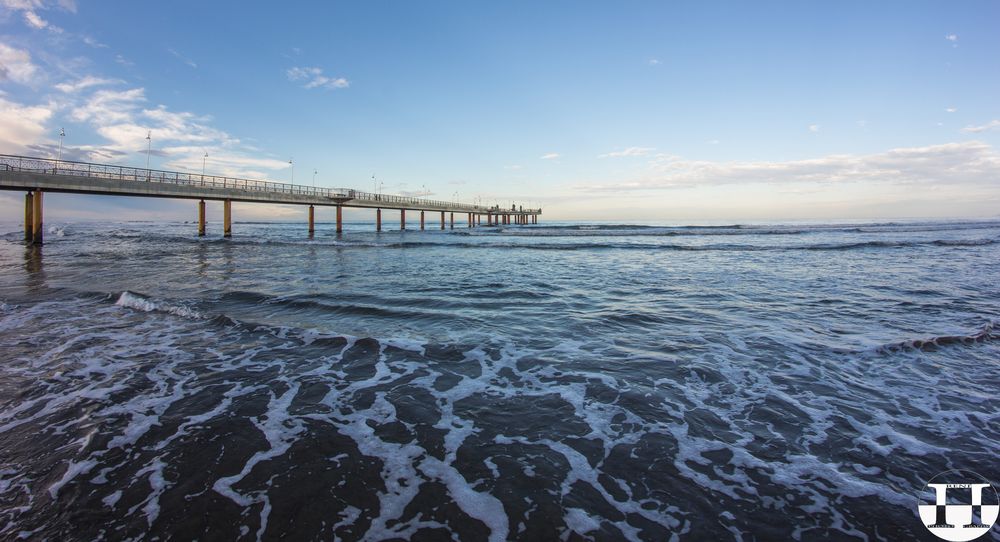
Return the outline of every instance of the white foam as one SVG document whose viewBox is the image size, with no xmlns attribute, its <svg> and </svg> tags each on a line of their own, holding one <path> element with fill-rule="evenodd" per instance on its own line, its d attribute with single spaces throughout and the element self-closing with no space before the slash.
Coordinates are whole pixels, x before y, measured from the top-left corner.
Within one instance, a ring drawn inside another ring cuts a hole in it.
<svg viewBox="0 0 1000 542">
<path fill-rule="evenodd" d="M 124 291 L 116 302 L 116 305 L 146 312 L 151 312 L 155 311 L 173 314 L 181 317 L 195 319 L 203 319 L 204 317 L 198 312 L 189 308 L 155 301 L 128 291 Z"/>
<path fill-rule="evenodd" d="M 599 520 L 589 515 L 585 510 L 578 508 L 566 508 L 563 519 L 568 529 L 580 535 L 585 535 L 590 532 L 600 529 L 601 525 Z M 563 539 L 568 538 L 564 535 Z"/>
</svg>

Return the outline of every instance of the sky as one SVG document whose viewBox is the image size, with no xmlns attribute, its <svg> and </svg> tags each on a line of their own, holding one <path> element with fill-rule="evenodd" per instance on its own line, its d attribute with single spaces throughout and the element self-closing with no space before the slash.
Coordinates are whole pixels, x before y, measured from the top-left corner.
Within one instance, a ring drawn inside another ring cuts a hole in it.
<svg viewBox="0 0 1000 542">
<path fill-rule="evenodd" d="M 287 2 L 265 5 L 242 1 L 0 0 L 0 153 L 53 157 L 75 160 L 143 166 L 148 157 L 153 168 L 243 176 L 310 185 L 367 189 L 439 199 L 542 206 L 544 219 L 689 222 L 1000 216 L 1000 1 L 931 2 L 639 2 Z M 46 199 L 46 220 L 195 218 L 194 202 L 54 194 Z M 249 204 L 236 207 L 235 220 L 296 220 L 305 216 L 304 208 Z M 21 193 L 0 192 L 0 215 L 19 217 L 24 205 Z M 346 218 L 371 220 L 372 211 L 350 211 Z"/>
</svg>

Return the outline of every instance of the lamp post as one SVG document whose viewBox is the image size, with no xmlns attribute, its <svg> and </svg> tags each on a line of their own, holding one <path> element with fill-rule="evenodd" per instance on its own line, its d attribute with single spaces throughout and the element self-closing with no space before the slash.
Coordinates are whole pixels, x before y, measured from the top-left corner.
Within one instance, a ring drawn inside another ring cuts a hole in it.
<svg viewBox="0 0 1000 542">
<path fill-rule="evenodd" d="M 63 148 L 63 141 L 65 137 L 65 132 L 64 128 L 61 128 L 59 136 L 60 136 L 60 144 L 58 154 L 57 161 L 61 161 L 61 155 Z"/>
<path fill-rule="evenodd" d="M 312 180 L 312 183 L 314 189 L 315 187 L 315 181 L 318 170 L 314 169 Z"/>
<path fill-rule="evenodd" d="M 151 131 L 148 129 L 146 138 L 147 142 L 147 152 L 146 169 L 149 170 L 150 159 L 151 149 Z"/>
<path fill-rule="evenodd" d="M 291 157 L 288 162 L 290 166 L 290 170 L 291 184 L 294 184 L 294 169 L 293 160 Z"/>
<path fill-rule="evenodd" d="M 206 170 L 207 159 L 208 155 L 207 151 L 205 151 L 203 157 L 203 166 L 202 177 L 204 177 Z"/>
</svg>

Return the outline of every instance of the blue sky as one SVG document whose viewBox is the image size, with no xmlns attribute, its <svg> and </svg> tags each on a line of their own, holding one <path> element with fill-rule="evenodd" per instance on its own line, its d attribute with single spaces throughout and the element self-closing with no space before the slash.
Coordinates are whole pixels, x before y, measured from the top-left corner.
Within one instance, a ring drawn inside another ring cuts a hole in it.
<svg viewBox="0 0 1000 542">
<path fill-rule="evenodd" d="M 939 216 L 968 217 L 1000 215 L 1000 43 L 998 2 L 614 2 L 404 2 L 304 3 L 278 7 L 250 7 L 246 2 L 123 2 L 0 0 L 0 153 L 57 154 L 59 128 L 65 127 L 66 158 L 143 165 L 147 131 L 151 129 L 154 167 L 200 171 L 206 151 L 208 171 L 310 184 L 315 170 L 317 185 L 370 188 L 373 173 L 387 192 L 421 194 L 436 198 L 542 204 L 549 218 L 619 220 L 760 220 Z M 156 202 L 136 207 L 133 201 L 59 195 L 46 202 L 55 218 L 100 218 L 107 207 L 127 218 L 189 218 L 191 202 Z M 304 211 L 276 206 L 247 206 L 237 217 L 293 219 Z M 14 214 L 21 204 L 18 194 L 0 194 L 0 207 Z"/>
</svg>

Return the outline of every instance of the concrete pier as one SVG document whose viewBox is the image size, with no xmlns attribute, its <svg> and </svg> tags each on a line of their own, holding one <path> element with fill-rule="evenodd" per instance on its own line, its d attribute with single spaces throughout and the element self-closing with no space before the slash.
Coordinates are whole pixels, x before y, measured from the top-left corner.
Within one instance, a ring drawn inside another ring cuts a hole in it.
<svg viewBox="0 0 1000 542">
<path fill-rule="evenodd" d="M 44 192 L 188 199 L 198 201 L 198 236 L 206 235 L 205 202 L 210 200 L 223 202 L 224 220 L 223 236 L 230 237 L 232 233 L 232 205 L 233 201 L 308 206 L 310 234 L 315 233 L 315 207 L 320 206 L 336 206 L 340 214 L 343 207 L 376 209 L 376 230 L 381 231 L 381 211 L 385 209 L 400 210 L 400 230 L 406 230 L 406 210 L 421 211 L 421 227 L 426 228 L 426 212 L 439 212 L 441 228 L 445 229 L 445 212 L 449 213 L 452 227 L 455 213 L 467 213 L 467 228 L 481 227 L 484 217 L 489 225 L 504 223 L 537 224 L 541 209 L 521 209 L 514 212 L 476 204 L 442 201 L 344 188 L 321 188 L 258 180 L 115 165 L 0 154 L 0 189 L 25 192 L 25 242 L 41 244 L 43 239 L 42 200 Z M 342 219 L 337 231 L 342 231 Z"/>
<path fill-rule="evenodd" d="M 336 233 L 339 234 L 343 232 L 343 227 L 342 206 L 337 205 L 336 208 Z"/>
<path fill-rule="evenodd" d="M 425 213 L 424 211 L 420 211 L 420 230 L 424 230 L 425 228 Z"/>
</svg>

